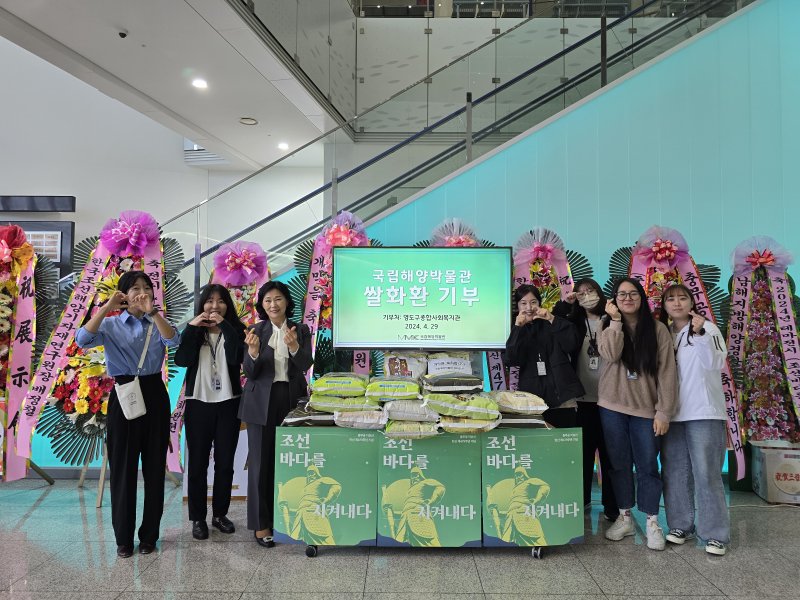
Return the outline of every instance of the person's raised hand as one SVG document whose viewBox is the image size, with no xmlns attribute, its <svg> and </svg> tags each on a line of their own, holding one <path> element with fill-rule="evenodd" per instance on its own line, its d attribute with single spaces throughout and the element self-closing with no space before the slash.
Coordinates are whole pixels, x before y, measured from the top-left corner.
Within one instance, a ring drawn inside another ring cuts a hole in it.
<svg viewBox="0 0 800 600">
<path fill-rule="evenodd" d="M 534 320 L 538 319 L 545 320 L 551 323 L 554 319 L 552 312 L 544 308 L 540 307 L 535 312 L 533 318 Z"/>
<path fill-rule="evenodd" d="M 128 302 L 126 294 L 120 291 L 115 291 L 109 298 L 107 304 L 109 311 L 119 310 L 126 307 Z"/>
<path fill-rule="evenodd" d="M 694 312 L 689 311 L 689 315 L 691 316 L 691 330 L 697 335 L 704 326 L 706 319 L 702 316 Z"/>
<path fill-rule="evenodd" d="M 573 291 L 572 291 L 565 295 L 564 300 L 570 304 L 574 304 L 575 303 L 577 298 L 577 294 Z"/>
<path fill-rule="evenodd" d="M 248 347 L 248 353 L 253 357 L 257 357 L 260 351 L 260 338 L 252 328 L 246 331 L 245 338 L 245 343 Z"/>
<path fill-rule="evenodd" d="M 617 306 L 613 300 L 608 300 L 606 304 L 605 311 L 611 318 L 612 320 L 617 321 L 621 320 L 621 314 Z"/>
<path fill-rule="evenodd" d="M 287 346 L 292 353 L 298 352 L 299 348 L 298 337 L 295 325 L 287 330 L 284 336 L 284 341 Z"/>
<path fill-rule="evenodd" d="M 189 322 L 190 325 L 198 327 L 208 327 L 208 313 L 202 312 Z"/>
</svg>

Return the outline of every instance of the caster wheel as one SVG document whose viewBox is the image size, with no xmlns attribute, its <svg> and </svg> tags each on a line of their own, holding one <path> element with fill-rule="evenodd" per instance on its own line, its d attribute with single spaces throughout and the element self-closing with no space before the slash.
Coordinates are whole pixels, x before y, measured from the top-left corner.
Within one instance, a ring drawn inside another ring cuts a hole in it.
<svg viewBox="0 0 800 600">
<path fill-rule="evenodd" d="M 532 557 L 536 559 L 542 559 L 543 557 L 543 548 L 541 547 L 533 547 L 531 550 Z"/>
<path fill-rule="evenodd" d="M 307 557 L 313 557 L 317 556 L 318 552 L 318 550 L 317 546 L 311 545 L 310 545 L 306 547 L 305 553 Z"/>
</svg>

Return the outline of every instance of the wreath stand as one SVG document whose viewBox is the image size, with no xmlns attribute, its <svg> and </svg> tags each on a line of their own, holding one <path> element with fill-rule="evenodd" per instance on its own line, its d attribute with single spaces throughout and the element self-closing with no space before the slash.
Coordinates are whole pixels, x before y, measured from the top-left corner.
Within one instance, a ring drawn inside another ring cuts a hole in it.
<svg viewBox="0 0 800 600">
<path fill-rule="evenodd" d="M 102 462 L 98 483 L 97 494 L 96 508 L 101 508 L 105 489 L 105 482 L 108 464 L 107 442 L 103 441 Z M 82 468 L 78 483 L 78 488 L 83 488 L 86 474 L 88 470 L 90 460 L 88 459 Z M 176 476 L 167 469 L 165 471 L 166 476 L 176 487 L 180 487 L 181 483 Z M 39 472 L 38 467 L 34 467 L 32 462 L 31 467 L 34 468 Z"/>
<path fill-rule="evenodd" d="M 55 483 L 54 479 L 45 471 L 35 463 L 31 460 L 29 460 L 29 465 L 32 470 L 43 479 L 51 486 Z"/>
</svg>

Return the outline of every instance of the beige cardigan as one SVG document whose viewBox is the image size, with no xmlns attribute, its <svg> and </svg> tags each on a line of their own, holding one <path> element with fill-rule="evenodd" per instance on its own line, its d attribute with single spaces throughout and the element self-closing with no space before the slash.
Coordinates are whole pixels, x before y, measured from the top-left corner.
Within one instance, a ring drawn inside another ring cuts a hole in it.
<svg viewBox="0 0 800 600">
<path fill-rule="evenodd" d="M 599 352 L 603 359 L 603 370 L 600 376 L 598 395 L 598 406 L 628 415 L 668 422 L 676 412 L 678 407 L 677 386 L 677 374 L 672 337 L 667 327 L 662 323 L 656 320 L 658 373 L 656 377 L 646 374 L 639 373 L 637 379 L 628 379 L 627 370 L 621 359 L 624 339 L 621 321 L 612 321 L 608 328 L 602 331 L 598 337 Z"/>
</svg>

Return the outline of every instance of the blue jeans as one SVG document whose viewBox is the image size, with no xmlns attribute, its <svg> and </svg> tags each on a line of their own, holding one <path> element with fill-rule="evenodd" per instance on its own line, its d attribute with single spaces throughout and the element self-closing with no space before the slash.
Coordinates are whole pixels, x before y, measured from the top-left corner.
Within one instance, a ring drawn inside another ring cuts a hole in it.
<svg viewBox="0 0 800 600">
<path fill-rule="evenodd" d="M 669 528 L 677 528 L 689 532 L 695 530 L 695 516 L 697 535 L 703 540 L 713 539 L 727 544 L 730 540 L 730 523 L 721 474 L 726 450 L 726 422 L 721 420 L 696 420 L 696 421 L 672 422 L 663 442 L 662 458 L 666 515 Z"/>
<path fill-rule="evenodd" d="M 599 411 L 611 468 L 609 474 L 620 511 L 627 510 L 637 504 L 639 510 L 649 515 L 655 515 L 659 513 L 662 483 L 659 473 L 658 456 L 662 440 L 653 433 L 653 419 L 632 416 L 600 407 Z M 634 489 L 634 465 L 636 469 L 636 493 Z"/>
</svg>

